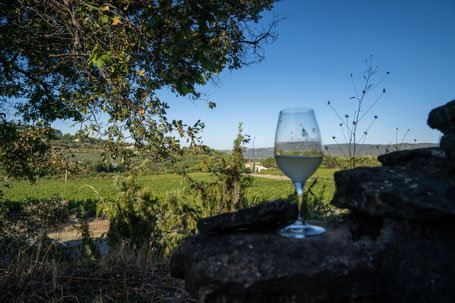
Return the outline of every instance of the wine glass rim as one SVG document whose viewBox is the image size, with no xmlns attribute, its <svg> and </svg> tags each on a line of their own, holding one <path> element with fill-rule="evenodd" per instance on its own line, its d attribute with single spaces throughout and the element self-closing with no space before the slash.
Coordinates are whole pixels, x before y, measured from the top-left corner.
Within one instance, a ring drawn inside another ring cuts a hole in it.
<svg viewBox="0 0 455 303">
<path fill-rule="evenodd" d="M 295 107 L 293 108 L 287 108 L 280 111 L 280 113 L 291 113 L 300 112 L 302 113 L 312 111 L 314 112 L 313 108 L 305 107 Z"/>
</svg>

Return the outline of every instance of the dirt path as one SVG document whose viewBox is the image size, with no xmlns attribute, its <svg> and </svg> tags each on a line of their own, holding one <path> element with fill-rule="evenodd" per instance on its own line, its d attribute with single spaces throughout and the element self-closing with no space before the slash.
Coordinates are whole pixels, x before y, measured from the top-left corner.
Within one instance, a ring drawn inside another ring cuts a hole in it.
<svg viewBox="0 0 455 303">
<path fill-rule="evenodd" d="M 282 180 L 291 180 L 287 176 L 277 175 L 257 174 L 250 174 L 250 176 L 257 177 L 273 179 Z M 333 180 L 321 179 L 320 180 L 321 182 L 325 182 L 334 183 L 334 181 Z M 311 178 L 306 181 L 311 181 L 315 180 L 315 178 Z"/>
<path fill-rule="evenodd" d="M 249 174 L 254 177 L 259 177 L 272 179 L 285 180 L 290 180 L 287 176 L 277 175 L 258 174 Z"/>
<path fill-rule="evenodd" d="M 80 222 L 79 220 L 69 220 L 63 227 L 61 231 L 57 232 L 50 233 L 48 236 L 52 239 L 57 240 L 63 242 L 77 240 L 81 239 L 80 233 L 78 229 Z M 93 238 L 98 238 L 103 237 L 106 232 L 108 231 L 109 227 L 109 222 L 107 219 L 91 218 L 88 219 L 89 229 L 91 233 Z"/>
</svg>

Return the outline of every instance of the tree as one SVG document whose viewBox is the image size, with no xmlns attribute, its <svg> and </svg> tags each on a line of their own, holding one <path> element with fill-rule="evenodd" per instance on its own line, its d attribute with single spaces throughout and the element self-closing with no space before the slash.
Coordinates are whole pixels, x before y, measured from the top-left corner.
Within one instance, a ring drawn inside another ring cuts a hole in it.
<svg viewBox="0 0 455 303">
<path fill-rule="evenodd" d="M 261 162 L 262 165 L 268 168 L 276 167 L 277 166 L 275 161 L 274 157 L 268 157 L 264 159 Z"/>
<path fill-rule="evenodd" d="M 63 154 L 53 148 L 50 143 L 59 133 L 48 127 L 44 127 L 40 125 L 34 127 L 21 124 L 12 123 L 4 121 L 0 121 L 0 171 L 6 172 L 9 178 L 18 179 L 25 179 L 34 182 L 38 178 L 42 176 L 57 172 L 72 170 L 73 172 L 74 168 L 71 162 L 66 160 Z M 2 192 L 0 189 L 0 196 Z"/>
<path fill-rule="evenodd" d="M 214 158 L 206 168 L 207 171 L 211 173 L 216 177 L 216 181 L 206 182 L 208 181 L 199 181 L 192 178 L 183 171 L 182 175 L 187 182 L 189 186 L 197 195 L 200 199 L 203 206 L 202 210 L 206 210 L 210 213 L 202 214 L 200 216 L 213 215 L 228 211 L 235 211 L 248 206 L 247 198 L 245 195 L 245 189 L 251 185 L 252 177 L 244 173 L 244 157 L 243 153 L 245 146 L 250 140 L 248 135 L 243 134 L 242 122 L 238 127 L 238 133 L 236 138 L 233 143 L 233 151 L 228 160 L 221 154 Z"/>
<path fill-rule="evenodd" d="M 250 141 L 250 137 L 243 134 L 243 123 L 239 123 L 237 136 L 233 143 L 233 149 L 231 157 L 230 165 L 225 167 L 227 169 L 221 169 L 221 173 L 217 176 L 221 176 L 227 188 L 227 192 L 231 193 L 231 207 L 237 210 L 238 209 L 247 207 L 247 203 L 245 195 L 245 188 L 251 184 L 251 177 L 243 173 L 245 168 L 244 164 L 245 160 L 243 152 L 246 144 Z"/>
<path fill-rule="evenodd" d="M 205 84 L 224 69 L 237 69 L 247 64 L 261 61 L 264 55 L 262 46 L 273 41 L 276 37 L 273 31 L 278 21 L 274 19 L 268 28 L 261 30 L 254 27 L 261 18 L 261 12 L 271 9 L 275 0 L 215 0 L 195 1 L 185 0 L 175 1 L 167 0 L 151 1 L 139 0 L 121 1 L 49 0 L 45 1 L 17 0 L 0 3 L 0 120 L 14 123 L 10 113 L 15 113 L 23 123 L 33 125 L 39 120 L 46 126 L 57 119 L 71 119 L 81 125 L 81 132 L 85 135 L 96 135 L 107 139 L 105 151 L 115 157 L 120 155 L 121 142 L 130 137 L 138 147 L 149 152 L 153 159 L 165 157 L 172 151 L 179 151 L 179 139 L 172 135 L 176 133 L 191 143 L 199 142 L 198 132 L 205 126 L 200 120 L 190 126 L 179 120 L 167 120 L 168 104 L 157 97 L 156 91 L 164 87 L 170 87 L 176 94 L 196 99 L 202 97 L 197 87 Z M 207 100 L 209 108 L 215 107 L 215 103 Z"/>
</svg>

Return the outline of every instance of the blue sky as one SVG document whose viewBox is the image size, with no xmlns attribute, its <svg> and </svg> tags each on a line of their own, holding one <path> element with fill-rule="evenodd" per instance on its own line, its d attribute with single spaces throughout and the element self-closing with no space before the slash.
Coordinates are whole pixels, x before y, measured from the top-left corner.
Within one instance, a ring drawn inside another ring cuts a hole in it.
<svg viewBox="0 0 455 303">
<path fill-rule="evenodd" d="M 244 122 L 244 132 L 255 139 L 255 147 L 272 147 L 277 119 L 280 109 L 295 107 L 311 107 L 315 110 L 325 145 L 333 143 L 332 136 L 342 137 L 336 116 L 326 104 L 329 99 L 341 115 L 354 112 L 353 101 L 348 99 L 355 94 L 349 76 L 352 72 L 359 86 L 363 84 L 361 76 L 365 68 L 364 60 L 373 54 L 373 64 L 379 66 L 378 79 L 388 70 L 391 74 L 378 88 L 386 87 L 387 92 L 372 111 L 368 123 L 376 114 L 379 118 L 369 132 L 366 143 L 395 143 L 395 131 L 398 126 L 400 141 L 406 130 L 411 129 L 404 142 L 438 142 L 440 132 L 430 129 L 426 124 L 430 109 L 444 104 L 455 98 L 455 0 L 421 1 L 389 1 L 283 0 L 275 5 L 272 13 L 288 16 L 277 27 L 278 39 L 274 44 L 266 46 L 266 60 L 235 71 L 223 71 L 215 83 L 211 83 L 200 89 L 211 100 L 217 103 L 216 109 L 210 110 L 204 102 L 192 102 L 183 97 L 178 98 L 164 89 L 159 96 L 170 104 L 169 116 L 193 123 L 200 118 L 206 125 L 202 137 L 205 144 L 216 149 L 230 148 L 237 132 L 238 122 Z M 68 128 L 60 123 L 56 127 L 63 128 L 64 133 Z M 366 123 L 358 126 L 362 129 L 368 127 Z M 264 21 L 270 18 L 271 14 L 267 14 Z"/>
</svg>

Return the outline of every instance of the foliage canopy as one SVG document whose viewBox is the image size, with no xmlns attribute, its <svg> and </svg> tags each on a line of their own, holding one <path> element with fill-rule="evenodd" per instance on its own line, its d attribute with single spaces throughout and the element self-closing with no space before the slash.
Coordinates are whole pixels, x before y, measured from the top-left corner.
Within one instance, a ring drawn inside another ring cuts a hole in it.
<svg viewBox="0 0 455 303">
<path fill-rule="evenodd" d="M 176 133 L 191 143 L 199 141 L 198 132 L 205 126 L 199 121 L 190 126 L 179 120 L 168 120 L 167 115 L 168 104 L 158 98 L 156 94 L 159 89 L 169 86 L 174 93 L 196 99 L 201 97 L 198 86 L 203 85 L 224 69 L 235 69 L 263 59 L 263 45 L 276 39 L 273 30 L 278 20 L 274 19 L 266 29 L 259 29 L 254 26 L 261 18 L 261 12 L 271 9 L 275 0 L 227 0 L 177 1 L 165 0 L 153 1 L 137 0 L 121 1 L 49 0 L 45 1 L 17 0 L 0 3 L 0 116 L 3 121 L 13 121 L 12 114 L 16 114 L 23 123 L 33 124 L 40 120 L 45 126 L 57 119 L 71 119 L 81 124 L 81 131 L 86 135 L 97 135 L 107 138 L 106 151 L 114 156 L 120 156 L 120 143 L 129 136 L 140 147 L 149 152 L 156 159 L 166 156 L 169 151 L 179 150 L 179 139 L 175 138 Z M 212 102 L 208 102 L 210 108 L 216 105 Z"/>
</svg>

